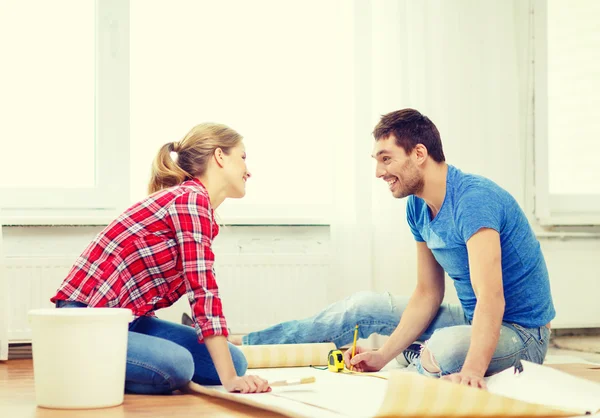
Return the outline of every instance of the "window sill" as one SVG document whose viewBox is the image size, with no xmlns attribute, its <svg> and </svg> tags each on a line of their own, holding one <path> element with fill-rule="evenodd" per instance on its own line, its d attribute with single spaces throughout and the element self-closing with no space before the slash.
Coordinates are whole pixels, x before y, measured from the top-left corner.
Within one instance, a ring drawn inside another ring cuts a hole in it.
<svg viewBox="0 0 600 418">
<path fill-rule="evenodd" d="M 21 211 L 12 213 L 8 210 L 0 211 L 0 225 L 9 226 L 105 226 L 112 222 L 120 213 L 99 210 L 82 213 L 51 213 L 39 211 L 38 213 L 24 213 Z M 324 217 L 257 217 L 253 216 L 249 217 L 235 217 L 231 216 L 227 217 L 217 215 L 216 220 L 219 225 L 246 226 L 329 226 L 332 222 Z"/>
</svg>

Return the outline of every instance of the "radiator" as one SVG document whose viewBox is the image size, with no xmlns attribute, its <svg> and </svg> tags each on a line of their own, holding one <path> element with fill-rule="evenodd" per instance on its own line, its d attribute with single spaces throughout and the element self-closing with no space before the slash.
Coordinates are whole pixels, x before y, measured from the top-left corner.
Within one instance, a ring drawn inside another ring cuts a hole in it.
<svg viewBox="0 0 600 418">
<path fill-rule="evenodd" d="M 314 314 L 327 304 L 327 284 L 330 268 L 330 259 L 326 255 L 284 254 L 235 255 L 223 254 L 215 266 L 219 286 L 229 327 L 235 333 L 243 333 L 260 329 L 278 322 Z M 7 335 L 9 344 L 16 348 L 31 341 L 31 333 L 26 314 L 31 309 L 53 307 L 49 300 L 70 269 L 76 257 L 38 258 L 28 258 L 6 257 L 4 261 L 4 291 L 0 298 L 5 314 L 0 324 L 5 329 L 0 334 Z M 179 322 L 182 313 L 191 311 L 185 296 L 173 306 L 158 312 L 158 317 Z"/>
<path fill-rule="evenodd" d="M 31 340 L 31 332 L 28 322 L 27 313 L 30 309 L 41 308 L 48 308 L 53 306 L 49 300 L 56 290 L 68 272 L 75 258 L 34 258 L 6 257 L 4 261 L 5 270 L 4 275 L 6 293 L 3 298 L 3 302 L 6 306 L 7 317 L 5 322 L 8 338 L 11 343 L 25 342 Z"/>
</svg>

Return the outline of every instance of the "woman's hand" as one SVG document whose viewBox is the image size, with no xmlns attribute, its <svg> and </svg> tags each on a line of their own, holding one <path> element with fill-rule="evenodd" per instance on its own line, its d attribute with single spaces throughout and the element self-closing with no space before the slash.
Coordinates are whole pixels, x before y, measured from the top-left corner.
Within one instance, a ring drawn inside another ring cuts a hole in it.
<svg viewBox="0 0 600 418">
<path fill-rule="evenodd" d="M 253 393 L 259 393 L 272 391 L 267 381 L 257 376 L 251 375 L 246 375 L 244 376 L 237 376 L 225 382 L 222 382 L 224 387 L 228 392 Z"/>
<path fill-rule="evenodd" d="M 206 337 L 204 341 L 212 359 L 222 384 L 228 392 L 253 393 L 257 393 L 266 392 L 271 390 L 267 381 L 257 376 L 249 375 L 241 376 L 237 376 L 231 355 L 229 346 L 225 337 L 221 335 Z M 239 373 L 246 372 L 245 369 Z"/>
</svg>

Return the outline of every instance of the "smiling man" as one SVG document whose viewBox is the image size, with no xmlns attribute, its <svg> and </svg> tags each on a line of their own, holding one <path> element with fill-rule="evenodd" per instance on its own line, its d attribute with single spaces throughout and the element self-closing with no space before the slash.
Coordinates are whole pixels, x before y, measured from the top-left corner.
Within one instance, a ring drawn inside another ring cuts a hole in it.
<svg viewBox="0 0 600 418">
<path fill-rule="evenodd" d="M 522 359 L 542 364 L 548 347 L 551 321 L 555 315 L 545 261 L 538 242 L 521 208 L 511 195 L 489 179 L 466 173 L 446 163 L 439 132 L 433 122 L 416 110 L 404 109 L 383 115 L 373 132 L 375 139 L 373 155 L 377 162 L 376 176 L 387 182 L 394 198 L 408 197 L 406 217 L 417 246 L 417 284 L 410 298 L 367 292 L 358 293 L 332 305 L 313 317 L 298 321 L 289 321 L 243 337 L 238 343 L 255 344 L 298 343 L 332 341 L 341 346 L 351 343 L 355 324 L 359 325 L 360 338 L 365 338 L 374 333 L 391 336 L 380 349 L 375 351 L 357 348 L 357 355 L 351 359 L 349 350 L 345 356 L 346 364 L 358 371 L 377 371 L 395 357 L 401 357 L 412 363 L 420 373 L 476 387 L 485 387 L 483 377 L 519 364 Z M 445 291 L 445 272 L 453 280 L 460 305 L 442 303 Z M 421 347 L 415 346 L 414 341 L 425 341 Z"/>
</svg>

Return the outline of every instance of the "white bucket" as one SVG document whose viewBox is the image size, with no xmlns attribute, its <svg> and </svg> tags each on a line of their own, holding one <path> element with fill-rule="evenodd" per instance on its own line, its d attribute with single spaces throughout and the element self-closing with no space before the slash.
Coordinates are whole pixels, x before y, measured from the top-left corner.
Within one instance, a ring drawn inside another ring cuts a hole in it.
<svg viewBox="0 0 600 418">
<path fill-rule="evenodd" d="M 63 308 L 59 309 L 40 309 L 29 311 L 28 316 L 31 325 L 34 375 L 35 380 L 36 402 L 38 406 L 50 408 L 74 409 L 100 408 L 120 405 L 124 399 L 124 394 L 128 325 L 132 318 L 132 312 L 128 309 L 106 308 Z"/>
</svg>

